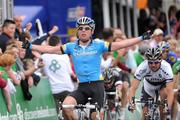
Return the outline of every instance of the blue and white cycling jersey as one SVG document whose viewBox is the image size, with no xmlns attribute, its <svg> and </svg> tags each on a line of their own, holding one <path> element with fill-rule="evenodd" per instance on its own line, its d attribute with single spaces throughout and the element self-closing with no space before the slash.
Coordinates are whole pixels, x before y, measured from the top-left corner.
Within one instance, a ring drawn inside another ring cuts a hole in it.
<svg viewBox="0 0 180 120">
<path fill-rule="evenodd" d="M 104 41 L 99 39 L 93 39 L 90 44 L 85 47 L 80 45 L 78 40 L 74 42 L 65 44 L 62 47 L 62 51 L 63 53 L 71 55 L 72 57 L 73 62 L 76 74 L 78 79 L 79 79 L 80 83 L 86 82 L 93 81 L 103 80 L 103 78 L 101 74 L 100 67 L 102 55 L 104 52 L 108 52 L 110 49 L 110 43 Z"/>
</svg>

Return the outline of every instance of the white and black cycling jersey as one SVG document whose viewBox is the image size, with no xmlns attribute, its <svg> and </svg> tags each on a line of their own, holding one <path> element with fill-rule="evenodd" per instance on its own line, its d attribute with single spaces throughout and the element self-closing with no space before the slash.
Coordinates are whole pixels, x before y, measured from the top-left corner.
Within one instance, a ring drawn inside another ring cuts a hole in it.
<svg viewBox="0 0 180 120">
<path fill-rule="evenodd" d="M 135 79 L 140 80 L 144 79 L 143 80 L 144 86 L 145 91 L 148 93 L 152 96 L 155 96 L 151 94 L 154 93 L 151 91 L 158 90 L 159 90 L 163 84 L 165 84 L 169 82 L 173 81 L 173 74 L 172 69 L 169 63 L 168 63 L 164 60 L 161 61 L 161 65 L 159 69 L 160 70 L 158 70 L 154 72 L 149 68 L 148 61 L 146 60 L 144 61 L 140 64 L 136 70 L 135 74 L 134 75 Z"/>
<path fill-rule="evenodd" d="M 173 74 L 172 69 L 169 63 L 168 63 L 164 60 L 161 61 L 161 65 L 159 69 L 160 70 L 158 70 L 154 72 L 149 68 L 148 62 L 146 59 L 144 62 L 139 65 L 135 73 L 135 75 L 134 75 L 137 80 L 143 80 L 141 79 L 145 78 L 143 79 L 151 84 L 157 86 L 155 85 L 159 85 L 163 82 L 169 82 L 173 80 Z"/>
</svg>

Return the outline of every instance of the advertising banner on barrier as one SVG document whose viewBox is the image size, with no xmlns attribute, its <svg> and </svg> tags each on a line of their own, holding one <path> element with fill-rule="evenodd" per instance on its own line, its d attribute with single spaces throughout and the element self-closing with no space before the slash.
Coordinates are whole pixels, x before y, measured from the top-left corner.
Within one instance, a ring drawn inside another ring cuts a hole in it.
<svg viewBox="0 0 180 120">
<path fill-rule="evenodd" d="M 16 92 L 15 94 L 11 94 L 12 106 L 12 110 L 9 114 L 7 111 L 7 109 L 5 101 L 3 97 L 2 92 L 0 92 L 0 120 L 58 120 L 54 101 L 50 88 L 48 80 L 45 78 L 43 79 L 41 79 L 37 86 L 34 86 L 30 88 L 30 91 L 33 97 L 32 98 L 30 101 L 24 100 L 24 99 L 21 88 L 20 86 L 16 86 Z"/>
</svg>

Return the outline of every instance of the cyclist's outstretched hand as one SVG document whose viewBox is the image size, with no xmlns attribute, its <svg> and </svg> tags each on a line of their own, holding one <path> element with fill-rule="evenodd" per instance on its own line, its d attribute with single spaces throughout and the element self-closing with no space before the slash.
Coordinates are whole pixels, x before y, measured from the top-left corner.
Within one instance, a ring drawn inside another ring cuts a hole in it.
<svg viewBox="0 0 180 120">
<path fill-rule="evenodd" d="M 147 40 L 151 39 L 151 36 L 152 34 L 150 30 L 149 30 L 145 32 L 144 32 L 141 37 L 142 40 Z"/>
</svg>

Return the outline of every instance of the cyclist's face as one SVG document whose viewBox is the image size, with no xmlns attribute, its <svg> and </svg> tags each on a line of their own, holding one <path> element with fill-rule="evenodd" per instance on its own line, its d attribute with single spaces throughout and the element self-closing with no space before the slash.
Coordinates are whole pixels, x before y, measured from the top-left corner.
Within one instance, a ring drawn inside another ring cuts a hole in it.
<svg viewBox="0 0 180 120">
<path fill-rule="evenodd" d="M 88 25 L 82 25 L 78 27 L 77 32 L 78 37 L 81 41 L 86 43 L 87 42 L 92 39 L 91 38 L 91 37 L 94 31 L 95 30 L 91 30 L 93 29 Z"/>
<path fill-rule="evenodd" d="M 155 72 L 156 71 L 160 68 L 161 62 L 161 60 L 148 60 L 148 64 L 150 69 Z"/>
</svg>

